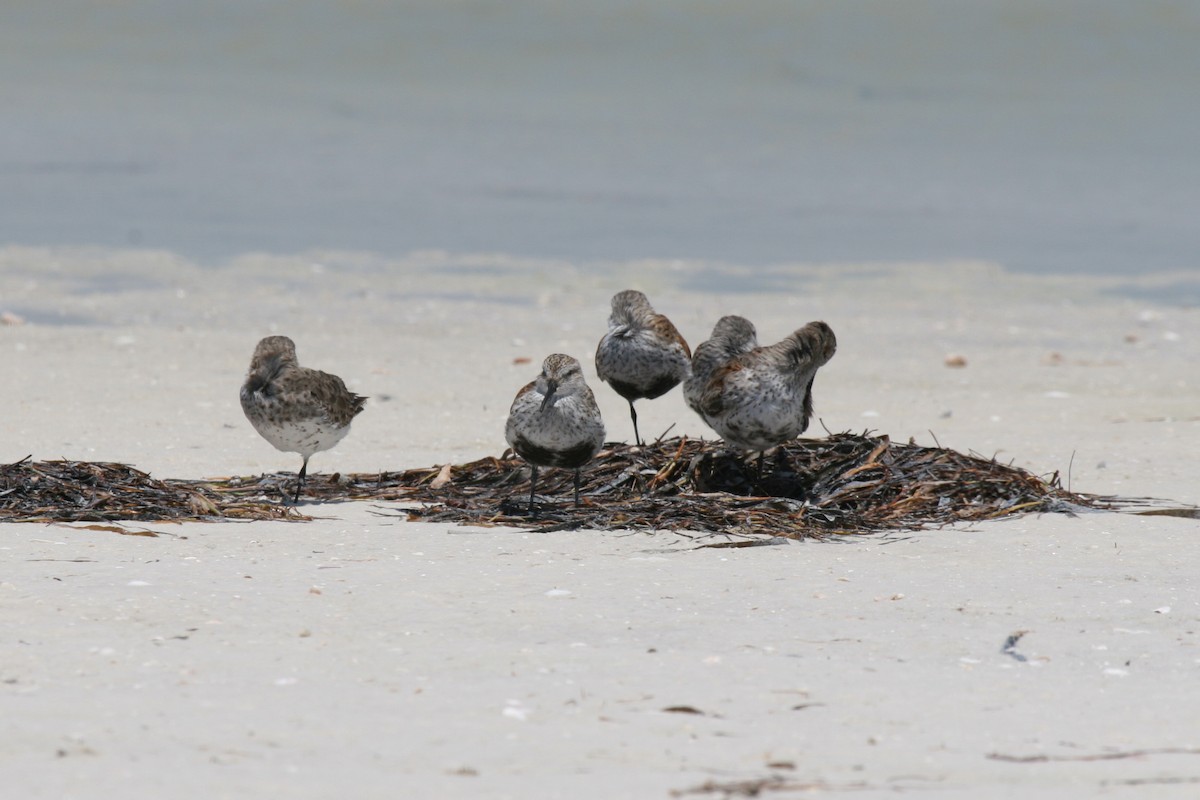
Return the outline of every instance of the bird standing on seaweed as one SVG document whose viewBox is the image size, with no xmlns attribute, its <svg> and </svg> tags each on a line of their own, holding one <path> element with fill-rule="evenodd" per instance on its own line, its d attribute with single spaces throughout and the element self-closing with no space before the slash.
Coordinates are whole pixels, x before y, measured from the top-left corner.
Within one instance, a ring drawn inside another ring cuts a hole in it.
<svg viewBox="0 0 1200 800">
<path fill-rule="evenodd" d="M 639 399 L 653 399 L 661 396 L 684 380 L 690 373 L 691 352 L 683 337 L 667 317 L 654 311 L 643 292 L 625 289 L 612 297 L 608 331 L 599 342 L 595 358 L 597 374 L 628 402 L 635 433 L 635 444 L 642 445 L 634 402 Z"/>
<path fill-rule="evenodd" d="M 539 467 L 561 467 L 574 469 L 575 506 L 580 506 L 580 468 L 599 452 L 604 442 L 605 428 L 592 391 L 585 382 L 579 362 L 571 356 L 553 353 L 545 358 L 540 375 L 518 392 L 511 406 L 505 429 L 506 442 L 532 467 L 529 507 L 530 516 L 536 516 L 535 493 Z"/>
<path fill-rule="evenodd" d="M 831 328 L 822 321 L 810 322 L 776 344 L 754 348 L 753 326 L 740 317 L 726 317 L 719 322 L 713 338 L 717 340 L 712 352 L 733 354 L 728 359 L 710 368 L 702 364 L 708 375 L 688 388 L 688 402 L 726 443 L 736 448 L 758 453 L 758 471 L 761 479 L 763 454 L 766 450 L 795 438 L 806 430 L 813 412 L 812 388 L 817 370 L 831 359 L 836 351 L 836 338 Z M 707 341 L 697 349 L 697 358 L 710 354 Z"/>
<path fill-rule="evenodd" d="M 296 504 L 306 478 L 307 464 L 312 454 L 332 448 L 348 434 L 353 419 L 363 410 L 366 398 L 349 391 L 340 377 L 317 370 L 301 367 L 298 362 L 294 342 L 286 336 L 270 336 L 262 339 L 255 348 L 248 373 L 240 392 L 241 405 L 247 418 L 261 436 L 281 451 L 298 453 L 303 459 L 293 500 Z"/>
</svg>

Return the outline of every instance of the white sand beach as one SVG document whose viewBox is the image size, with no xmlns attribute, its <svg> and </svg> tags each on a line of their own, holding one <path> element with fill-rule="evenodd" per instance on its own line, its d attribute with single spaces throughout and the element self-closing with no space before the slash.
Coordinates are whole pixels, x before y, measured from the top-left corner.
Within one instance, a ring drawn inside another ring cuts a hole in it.
<svg viewBox="0 0 1200 800">
<path fill-rule="evenodd" d="M 0 669 L 0 777 L 8 797 L 412 797 L 551 798 L 799 796 L 1034 797 L 1190 797 L 1200 779 L 1198 521 L 1111 513 L 1029 516 L 958 528 L 738 549 L 703 549 L 681 534 L 579 531 L 544 534 L 407 522 L 389 503 L 306 505 L 318 519 L 308 523 L 128 524 L 157 538 L 54 525 L 0 524 L 0 624 L 7 654 Z M 992 456 L 1045 475 L 1058 471 L 1075 491 L 1198 501 L 1192 459 L 1200 433 L 1196 359 L 1200 312 L 1156 300 L 1191 278 L 1019 277 L 989 263 L 800 264 L 754 269 L 696 262 L 573 263 L 427 252 L 396 259 L 337 252 L 243 257 L 223 267 L 199 267 L 164 252 L 9 247 L 0 249 L 0 307 L 24 322 L 0 327 L 6 379 L 0 391 L 0 461 L 62 458 L 128 462 L 159 477 L 196 478 L 296 470 L 299 457 L 275 451 L 244 420 L 236 394 L 257 338 L 276 331 L 295 338 L 302 363 L 339 374 L 369 402 L 346 441 L 311 460 L 312 472 L 377 471 L 464 461 L 502 452 L 506 408 L 547 352 L 580 357 L 614 441 L 632 437 L 626 403 L 596 378 L 591 358 L 615 290 L 638 287 L 697 345 L 721 313 L 743 313 L 770 342 L 814 318 L 838 332 L 839 352 L 817 377 L 815 434 L 867 429 Z M 712 437 L 675 392 L 638 406 L 642 431 Z M 740 289 L 719 294 L 705 288 L 716 279 Z"/>
<path fill-rule="evenodd" d="M 294 338 L 302 364 L 340 375 L 368 404 L 341 445 L 311 458 L 310 473 L 373 473 L 499 456 L 511 398 L 553 351 L 579 358 L 615 442 L 633 436 L 626 402 L 596 379 L 593 358 L 615 291 L 640 288 L 695 347 L 724 313 L 748 316 L 768 343 L 817 318 L 837 332 L 838 353 L 816 376 L 813 435 L 868 430 L 1003 460 L 1086 493 L 1200 503 L 1194 459 L 1200 440 L 1200 161 L 1196 155 L 1199 8 L 1170 0 L 1060 0 L 701 3 L 695 0 L 285 3 L 61 0 L 0 6 L 0 459 L 126 462 L 163 479 L 295 473 L 301 457 L 276 451 L 245 420 L 237 396 L 256 341 L 273 332 Z M 910 797 L 925 798 L 1190 798 L 1200 793 L 1200 519 L 1108 513 L 1028 516 L 960 527 L 715 550 L 680 532 L 545 532 L 410 522 L 393 503 L 305 503 L 313 522 L 125 524 L 125 531 L 0 522 L 0 795 L 7 798 L 566 798 Z M 713 437 L 676 391 L 637 406 L 641 433 Z"/>
</svg>

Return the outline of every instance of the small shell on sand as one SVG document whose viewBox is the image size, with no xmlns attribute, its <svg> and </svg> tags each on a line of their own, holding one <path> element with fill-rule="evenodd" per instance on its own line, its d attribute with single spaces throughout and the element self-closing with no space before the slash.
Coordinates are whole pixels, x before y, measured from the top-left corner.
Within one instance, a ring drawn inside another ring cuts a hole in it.
<svg viewBox="0 0 1200 800">
<path fill-rule="evenodd" d="M 967 360 L 965 356 L 957 353 L 947 354 L 944 361 L 945 366 L 951 368 L 963 368 L 967 366 Z"/>
</svg>

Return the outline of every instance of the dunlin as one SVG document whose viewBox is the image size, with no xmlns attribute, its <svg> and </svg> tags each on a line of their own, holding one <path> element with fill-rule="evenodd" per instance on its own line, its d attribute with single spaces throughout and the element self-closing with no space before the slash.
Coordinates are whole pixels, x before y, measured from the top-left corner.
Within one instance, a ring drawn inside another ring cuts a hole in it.
<svg viewBox="0 0 1200 800">
<path fill-rule="evenodd" d="M 751 349 L 734 356 L 712 370 L 694 406 L 709 425 L 731 446 L 748 451 L 758 451 L 760 476 L 763 451 L 795 438 L 805 431 L 813 411 L 812 387 L 817 370 L 832 358 L 836 350 L 836 338 L 831 328 L 823 321 L 809 323 L 776 344 Z"/>
<path fill-rule="evenodd" d="M 700 400 L 714 372 L 737 356 L 751 351 L 758 347 L 755 326 L 745 317 L 730 315 L 721 318 L 714 327 L 710 338 L 698 346 L 692 359 L 691 372 L 684 386 L 684 394 L 687 404 L 708 423 L 707 418 L 701 408 Z"/>
<path fill-rule="evenodd" d="M 611 302 L 612 311 L 608 323 L 609 329 L 598 344 L 595 360 L 599 379 L 607 382 L 628 402 L 635 433 L 635 443 L 641 445 L 634 402 L 639 399 L 653 399 L 661 396 L 684 380 L 690 372 L 691 352 L 685 340 L 668 318 L 655 312 L 643 293 L 635 290 L 625 290 L 614 295 Z"/>
<path fill-rule="evenodd" d="M 315 453 L 333 448 L 349 431 L 353 418 L 362 411 L 366 398 L 350 392 L 339 377 L 318 370 L 301 367 L 298 362 L 294 342 L 286 336 L 269 336 L 261 340 L 255 348 L 248 374 L 240 392 L 241 402 L 245 415 L 260 435 L 281 451 L 299 453 L 303 459 L 293 502 L 297 502 L 305 480 L 308 460 Z"/>
<path fill-rule="evenodd" d="M 536 515 L 535 492 L 539 466 L 574 468 L 575 506 L 580 505 L 580 479 L 579 468 L 598 453 L 604 443 L 605 429 L 593 393 L 586 383 L 579 362 L 573 357 L 561 354 L 553 354 L 546 357 L 538 377 L 518 392 L 511 407 L 505 430 L 506 440 L 516 453 L 531 464 L 532 470 L 529 513 Z"/>
</svg>

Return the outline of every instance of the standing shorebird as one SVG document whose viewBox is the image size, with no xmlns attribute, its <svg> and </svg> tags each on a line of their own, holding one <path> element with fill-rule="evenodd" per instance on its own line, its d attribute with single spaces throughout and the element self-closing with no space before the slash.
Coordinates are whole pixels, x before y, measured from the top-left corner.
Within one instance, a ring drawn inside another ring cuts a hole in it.
<svg viewBox="0 0 1200 800">
<path fill-rule="evenodd" d="M 759 451 L 758 468 L 760 478 L 764 451 L 797 437 L 806 430 L 813 411 L 812 388 L 817 370 L 832 358 L 836 350 L 836 338 L 831 328 L 823 321 L 811 322 L 776 344 L 754 348 L 733 356 L 714 369 L 695 398 L 694 406 L 709 425 L 731 446 L 748 451 Z"/>
<path fill-rule="evenodd" d="M 546 356 L 539 376 L 520 390 L 513 401 L 505 429 L 506 440 L 513 450 L 532 466 L 529 510 L 530 516 L 536 516 L 535 492 L 539 466 L 574 468 L 574 497 L 576 508 L 580 505 L 580 467 L 596 455 L 604 444 L 605 430 L 599 409 L 592 392 L 585 382 L 579 362 L 571 356 L 560 354 Z"/>
<path fill-rule="evenodd" d="M 668 318 L 655 312 L 643 293 L 635 290 L 625 290 L 614 295 L 611 302 L 612 311 L 608 323 L 609 329 L 599 342 L 595 358 L 597 373 L 600 379 L 607 382 L 628 402 L 635 433 L 635 443 L 641 445 L 634 402 L 640 398 L 653 399 L 664 394 L 685 379 L 690 373 L 691 352 L 685 340 Z"/>
<path fill-rule="evenodd" d="M 297 503 L 305 480 L 308 460 L 315 453 L 333 448 L 349 431 L 353 418 L 363 410 L 366 398 L 350 392 L 339 377 L 317 370 L 301 367 L 298 362 L 294 342 L 286 336 L 269 336 L 261 340 L 255 348 L 248 374 L 240 392 L 241 404 L 245 415 L 260 435 L 280 451 L 299 453 L 303 459 L 293 502 Z"/>
<path fill-rule="evenodd" d="M 749 352 L 758 347 L 755 326 L 746 318 L 734 315 L 721 317 L 714 327 L 709 339 L 698 346 L 692 359 L 690 375 L 683 388 L 686 403 L 711 426 L 700 405 L 700 399 L 715 371 L 738 355 Z"/>
</svg>

